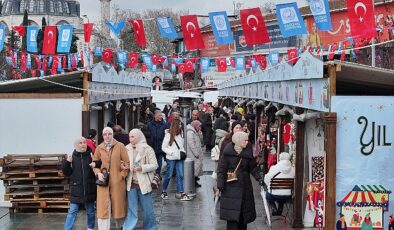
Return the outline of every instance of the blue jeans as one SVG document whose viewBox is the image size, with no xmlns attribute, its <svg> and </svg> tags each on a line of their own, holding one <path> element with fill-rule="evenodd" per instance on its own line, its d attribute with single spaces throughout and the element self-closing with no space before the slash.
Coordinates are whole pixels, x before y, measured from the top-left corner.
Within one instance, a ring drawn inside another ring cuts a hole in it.
<svg viewBox="0 0 394 230">
<path fill-rule="evenodd" d="M 159 175 L 161 174 L 162 165 L 163 163 L 163 159 L 165 159 L 165 155 L 161 153 L 157 154 L 156 153 L 156 157 L 158 164 L 158 168 L 156 170 L 156 174 Z"/>
<path fill-rule="evenodd" d="M 82 204 L 70 203 L 70 207 L 66 220 L 64 228 L 64 230 L 71 230 L 73 227 L 79 208 L 79 206 Z M 93 202 L 87 202 L 84 204 L 86 209 L 87 217 L 88 229 L 94 229 L 95 227 L 95 203 Z"/>
<path fill-rule="evenodd" d="M 123 228 L 125 230 L 131 230 L 135 229 L 138 221 L 138 203 L 140 203 L 142 209 L 143 219 L 143 230 L 157 230 L 156 222 L 153 204 L 152 196 L 151 192 L 143 195 L 139 189 L 131 188 L 127 193 L 128 206 L 127 213 Z"/>
<path fill-rule="evenodd" d="M 184 168 L 184 161 L 180 160 L 167 160 L 167 172 L 165 176 L 165 178 L 163 182 L 163 191 L 166 191 L 168 187 L 171 177 L 172 177 L 174 168 L 176 169 L 176 180 L 178 192 L 180 193 L 184 192 L 183 184 Z"/>
</svg>

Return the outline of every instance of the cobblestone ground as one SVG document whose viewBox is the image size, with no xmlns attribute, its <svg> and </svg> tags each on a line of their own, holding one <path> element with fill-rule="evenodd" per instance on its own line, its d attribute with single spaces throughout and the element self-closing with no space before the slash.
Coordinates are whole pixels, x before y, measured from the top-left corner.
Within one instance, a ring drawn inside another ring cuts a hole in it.
<svg viewBox="0 0 394 230">
<path fill-rule="evenodd" d="M 195 199 L 191 201 L 181 201 L 175 198 L 176 187 L 175 178 L 171 181 L 168 191 L 170 199 L 165 201 L 160 198 L 160 191 L 155 192 L 154 197 L 154 205 L 159 230 L 182 230 L 180 229 L 189 230 L 208 230 L 212 229 L 219 230 L 226 230 L 226 222 L 219 219 L 219 207 L 213 208 L 213 191 L 212 193 L 213 180 L 210 176 L 214 168 L 214 163 L 210 160 L 208 152 L 204 160 L 204 176 L 202 176 L 200 182 L 203 186 L 196 190 L 197 195 Z M 34 230 L 38 229 L 43 230 L 58 230 L 63 229 L 66 214 L 16 214 L 12 215 L 8 214 L 8 209 L 0 209 L 0 229 L 9 230 Z M 256 202 L 257 219 L 248 225 L 248 230 L 258 230 L 271 229 L 266 225 L 265 216 L 263 209 L 263 202 L 260 193 L 260 188 L 253 178 L 254 193 Z M 77 218 L 74 229 L 86 229 L 86 212 L 80 211 Z M 276 230 L 287 229 L 291 229 L 281 219 L 274 221 L 272 228 Z M 142 220 L 138 224 L 137 229 L 142 229 Z M 112 223 L 111 229 L 117 229 L 115 223 Z"/>
</svg>

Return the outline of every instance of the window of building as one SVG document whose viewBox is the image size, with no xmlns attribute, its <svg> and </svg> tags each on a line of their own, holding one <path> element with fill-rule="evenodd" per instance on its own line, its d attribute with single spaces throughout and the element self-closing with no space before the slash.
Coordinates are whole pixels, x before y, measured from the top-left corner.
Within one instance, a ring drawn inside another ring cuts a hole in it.
<svg viewBox="0 0 394 230">
<path fill-rule="evenodd" d="M 45 7 L 44 3 L 44 0 L 40 0 L 40 13 L 44 13 L 45 12 L 44 5 Z"/>
<path fill-rule="evenodd" d="M 29 5 L 29 12 L 34 12 L 35 2 L 35 0 L 30 0 Z"/>
<path fill-rule="evenodd" d="M 6 12 L 10 14 L 11 14 L 11 9 L 12 3 L 11 2 L 7 2 Z"/>
<path fill-rule="evenodd" d="M 65 2 L 64 5 L 64 12 L 67 12 L 65 13 L 70 14 L 70 12 L 69 7 L 67 2 Z"/>
<path fill-rule="evenodd" d="M 50 12 L 53 13 L 54 13 L 54 2 L 52 1 L 48 2 L 50 3 Z"/>
<path fill-rule="evenodd" d="M 64 12 L 63 11 L 62 3 L 59 1 L 58 3 L 57 1 L 58 9 L 59 14 L 60 13 Z"/>
<path fill-rule="evenodd" d="M 20 4 L 20 13 L 23 13 L 25 11 L 26 7 L 26 0 L 22 0 Z"/>
</svg>

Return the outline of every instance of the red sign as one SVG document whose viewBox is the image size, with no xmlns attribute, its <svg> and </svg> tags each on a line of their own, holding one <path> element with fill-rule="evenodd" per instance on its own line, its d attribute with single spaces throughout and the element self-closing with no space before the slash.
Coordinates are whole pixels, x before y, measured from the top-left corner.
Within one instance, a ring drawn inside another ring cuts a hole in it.
<svg viewBox="0 0 394 230">
<path fill-rule="evenodd" d="M 229 56 L 230 54 L 230 52 L 233 48 L 233 44 L 229 45 L 218 45 L 214 36 L 212 32 L 208 32 L 203 34 L 202 35 L 203 39 L 205 47 L 205 48 L 201 50 L 201 56 L 206 57 L 212 57 L 225 56 Z"/>
<path fill-rule="evenodd" d="M 337 13 L 331 12 L 331 17 L 333 28 L 331 31 L 321 31 L 317 30 L 315 22 L 313 16 L 306 17 L 304 20 L 309 33 L 308 37 L 309 41 L 305 41 L 307 45 L 316 46 L 324 45 L 325 49 L 327 49 L 328 45 L 337 42 L 343 42 L 347 38 L 352 36 L 351 31 L 350 23 L 346 9 Z M 389 40 L 389 34 L 392 29 L 393 25 L 392 18 L 394 18 L 394 3 L 387 4 L 375 6 L 375 18 L 378 31 L 378 38 L 380 42 Z"/>
</svg>

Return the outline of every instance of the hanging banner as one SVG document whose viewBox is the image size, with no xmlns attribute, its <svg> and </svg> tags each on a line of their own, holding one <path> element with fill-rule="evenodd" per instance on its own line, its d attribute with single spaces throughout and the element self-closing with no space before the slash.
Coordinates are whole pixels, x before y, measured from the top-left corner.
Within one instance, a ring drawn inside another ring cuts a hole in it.
<svg viewBox="0 0 394 230">
<path fill-rule="evenodd" d="M 236 70 L 245 70 L 245 57 L 235 57 L 235 66 Z"/>
<path fill-rule="evenodd" d="M 332 26 L 330 12 L 328 1 L 329 0 L 310 0 L 308 1 L 310 8 L 310 9 L 314 17 L 317 26 L 319 30 L 323 31 L 327 31 L 332 30 Z"/>
<path fill-rule="evenodd" d="M 376 24 L 374 14 L 374 0 L 346 0 L 348 16 L 350 21 L 351 34 L 355 38 L 360 37 L 369 38 L 377 36 Z"/>
<path fill-rule="evenodd" d="M 303 34 L 307 34 L 307 31 L 304 24 L 303 19 L 298 9 L 297 3 L 293 2 L 293 3 L 284 4 L 280 4 L 276 5 L 276 12 L 279 25 L 282 35 L 282 36 L 286 38 L 289 37 Z"/>
<path fill-rule="evenodd" d="M 136 40 L 136 44 L 141 47 L 146 47 L 146 43 L 147 43 L 145 34 L 144 25 L 142 20 L 130 20 L 129 22 L 132 26 L 134 30 L 134 35 Z"/>
<path fill-rule="evenodd" d="M 59 28 L 59 35 L 58 39 L 57 52 L 60 53 L 69 53 L 70 51 L 73 33 L 73 26 L 71 25 L 61 25 Z"/>
<path fill-rule="evenodd" d="M 230 24 L 228 19 L 227 14 L 224 10 L 223 12 L 210 12 L 209 15 L 210 20 L 213 32 L 216 39 L 217 44 L 220 45 L 232 44 L 233 42 L 233 36 Z"/>
<path fill-rule="evenodd" d="M 184 40 L 185 48 L 188 50 L 195 50 L 204 49 L 205 47 L 202 37 L 201 30 L 198 23 L 197 16 L 195 15 L 187 15 L 185 16 L 181 16 L 180 18 L 183 36 Z"/>
<path fill-rule="evenodd" d="M 201 58 L 200 63 L 201 73 L 205 73 L 208 72 L 209 66 L 209 62 L 210 62 L 209 58 Z"/>
<path fill-rule="evenodd" d="M 272 65 L 277 65 L 279 62 L 279 52 L 277 51 L 273 51 L 269 53 L 269 60 L 271 65 L 274 66 Z"/>
<path fill-rule="evenodd" d="M 57 33 L 57 26 L 45 26 L 44 39 L 43 44 L 43 48 L 42 53 L 45 54 L 55 54 L 56 49 Z"/>
<path fill-rule="evenodd" d="M 27 34 L 26 38 L 27 42 L 27 51 L 33 53 L 37 53 L 38 51 L 37 41 L 37 37 L 39 29 L 39 27 L 37 26 L 28 26 L 27 29 Z"/>
<path fill-rule="evenodd" d="M 146 54 L 142 54 L 142 59 L 144 63 L 146 66 L 147 67 L 150 69 L 152 68 L 153 64 L 151 56 Z"/>
<path fill-rule="evenodd" d="M 90 43 L 92 31 L 93 31 L 93 23 L 87 23 L 83 25 L 84 27 L 84 40 L 86 43 Z"/>
<path fill-rule="evenodd" d="M 240 11 L 240 15 L 242 27 L 243 30 L 245 35 L 245 43 L 250 46 L 262 44 L 271 42 L 270 41 L 270 37 L 268 35 L 267 29 L 260 8 L 254 8 L 250 9 L 244 9 Z"/>
<path fill-rule="evenodd" d="M 0 24 L 0 51 L 2 51 L 4 47 L 6 33 L 5 26 L 4 24 Z"/>
<path fill-rule="evenodd" d="M 105 23 L 107 26 L 116 37 L 118 37 L 123 29 L 126 25 L 125 21 L 120 21 L 118 22 L 107 22 Z"/>
<path fill-rule="evenodd" d="M 160 32 L 160 36 L 164 38 L 172 39 L 176 39 L 177 37 L 177 33 L 174 26 L 172 21 L 171 18 L 167 17 L 163 17 L 161 18 L 157 18 L 156 21 L 158 27 Z"/>
<path fill-rule="evenodd" d="M 349 229 L 357 229 L 363 226 L 363 229 L 388 229 L 387 227 L 390 223 L 390 216 L 393 212 L 394 208 L 394 203 L 391 194 L 394 189 L 394 167 L 392 167 L 394 148 L 394 124 L 393 120 L 394 112 L 394 97 L 390 96 L 332 96 L 331 110 L 337 114 L 336 145 L 336 196 L 338 219 L 341 212 Z"/>
</svg>

